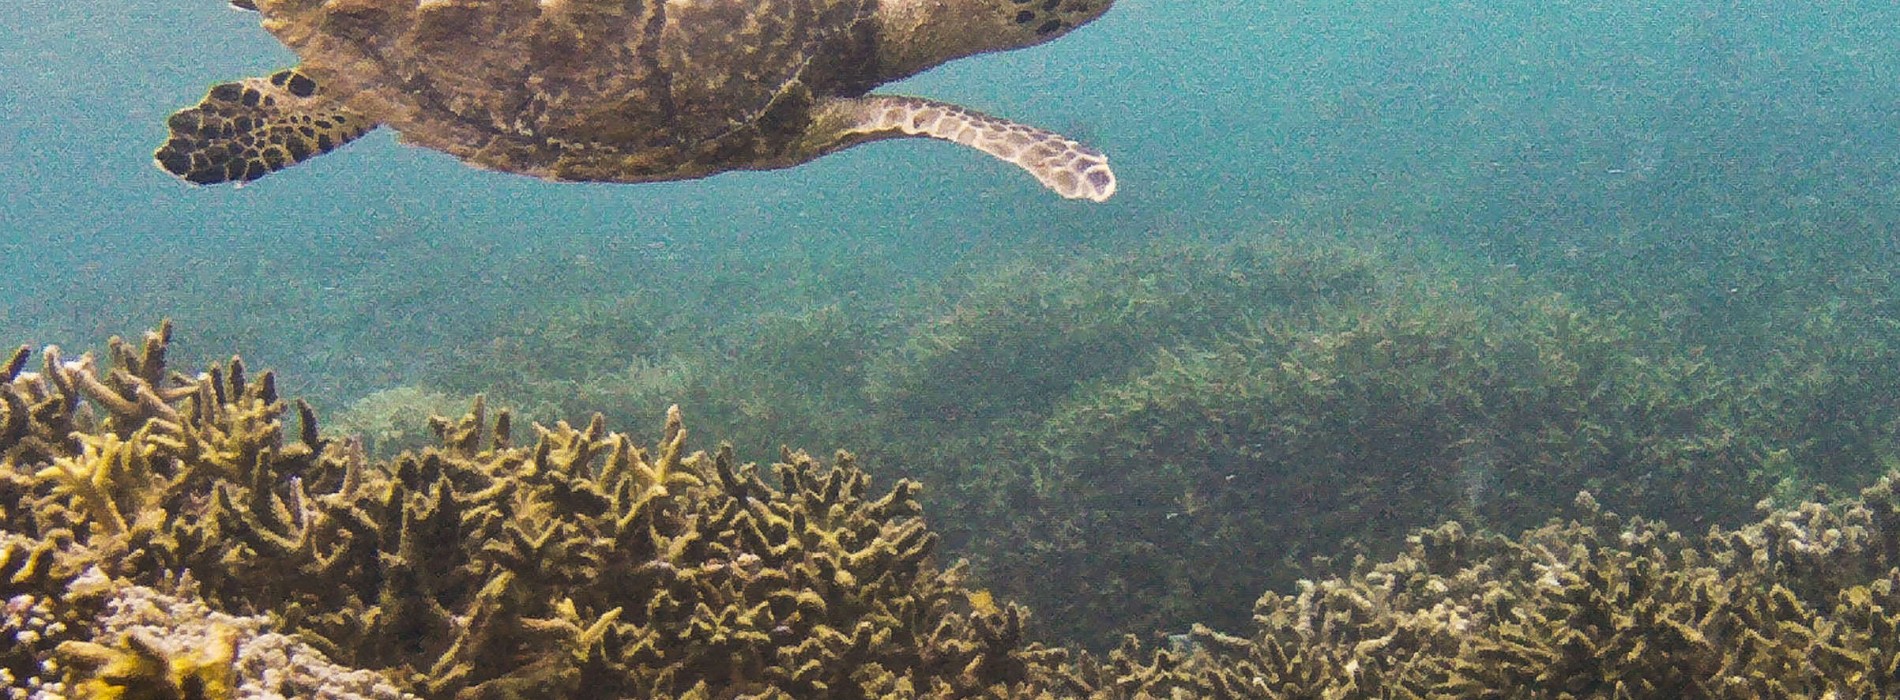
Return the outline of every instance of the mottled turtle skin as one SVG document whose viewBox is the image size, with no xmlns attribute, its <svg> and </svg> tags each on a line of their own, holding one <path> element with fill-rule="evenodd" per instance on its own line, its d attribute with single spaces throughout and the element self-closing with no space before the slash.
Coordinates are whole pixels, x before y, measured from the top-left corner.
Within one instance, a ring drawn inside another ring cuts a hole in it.
<svg viewBox="0 0 1900 700">
<path fill-rule="evenodd" d="M 1058 37 L 1106 12 L 1114 0 L 233 0 L 262 14 L 263 26 L 296 53 L 302 64 L 276 74 L 214 86 L 201 103 L 171 116 L 169 140 L 154 155 L 160 167 L 195 184 L 250 181 L 338 147 L 378 125 L 393 128 L 406 142 L 444 151 L 480 167 L 565 181 L 649 182 L 697 178 L 729 170 L 787 168 L 866 141 L 909 136 L 932 137 L 965 144 L 1017 165 L 1064 197 L 1102 201 L 1113 194 L 1117 183 L 1102 153 L 1058 134 L 927 99 L 872 93 L 873 88 L 966 55 L 1030 46 Z"/>
</svg>

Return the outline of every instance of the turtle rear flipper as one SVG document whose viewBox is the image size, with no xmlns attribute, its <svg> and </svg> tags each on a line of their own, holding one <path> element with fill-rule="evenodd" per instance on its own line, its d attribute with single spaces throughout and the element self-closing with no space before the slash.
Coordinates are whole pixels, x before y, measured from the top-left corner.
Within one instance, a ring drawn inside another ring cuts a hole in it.
<svg viewBox="0 0 1900 700">
<path fill-rule="evenodd" d="M 179 111 L 168 119 L 169 139 L 153 155 L 160 168 L 190 182 L 203 185 L 230 182 L 247 182 L 332 150 L 376 127 L 375 121 L 319 99 L 317 84 L 304 74 L 292 68 L 263 78 L 251 78 L 214 86 L 198 105 Z"/>
<path fill-rule="evenodd" d="M 1024 169 L 1049 188 L 1065 198 L 1104 202 L 1116 192 L 1117 182 L 1104 154 L 1057 133 L 973 111 L 953 104 L 913 97 L 869 95 L 857 98 L 835 99 L 823 107 L 814 122 L 817 129 L 836 129 L 835 133 L 813 135 L 836 140 L 829 150 L 877 139 L 910 136 L 938 138 L 975 148 Z"/>
</svg>

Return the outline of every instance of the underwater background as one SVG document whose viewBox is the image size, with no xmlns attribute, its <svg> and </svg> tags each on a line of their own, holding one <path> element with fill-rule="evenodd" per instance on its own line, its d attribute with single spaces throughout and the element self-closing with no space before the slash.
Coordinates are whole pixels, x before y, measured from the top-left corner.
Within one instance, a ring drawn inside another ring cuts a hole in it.
<svg viewBox="0 0 1900 700">
<path fill-rule="evenodd" d="M 1873 2 L 1120 2 L 1101 20 L 1047 46 L 959 61 L 891 87 L 1062 130 L 1110 154 L 1121 192 L 1104 205 L 1060 201 L 1011 168 L 947 144 L 895 140 L 858 148 L 789 170 L 644 186 L 560 185 L 471 169 L 443 154 L 402 146 L 387 131 L 246 187 L 191 188 L 150 165 L 166 117 L 216 81 L 270 73 L 294 60 L 246 14 L 214 1 L 138 1 L 101 8 L 28 1 L 0 17 L 0 340 L 81 349 L 173 319 L 173 365 L 190 368 L 236 352 L 318 407 L 328 430 L 359 433 L 383 454 L 433 440 L 420 415 L 460 413 L 476 393 L 541 423 L 602 413 L 615 429 L 649 429 L 677 402 L 703 444 L 730 440 L 743 460 L 771 460 L 780 447 L 853 450 L 882 484 L 914 477 L 948 556 L 970 558 L 978 581 L 1033 610 L 1040 635 L 1094 647 L 1118 635 L 1243 627 L 1259 594 L 1404 545 L 1407 531 L 1450 519 L 1511 534 L 1559 514 L 1586 488 L 1606 507 L 1695 532 L 1754 518 L 1758 501 L 1857 492 L 1900 461 L 1900 7 Z"/>
</svg>

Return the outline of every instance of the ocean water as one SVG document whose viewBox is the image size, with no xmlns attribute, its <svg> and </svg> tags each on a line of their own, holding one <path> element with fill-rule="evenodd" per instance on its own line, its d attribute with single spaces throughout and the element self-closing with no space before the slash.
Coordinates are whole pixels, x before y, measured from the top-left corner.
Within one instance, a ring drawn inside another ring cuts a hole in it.
<svg viewBox="0 0 1900 700">
<path fill-rule="evenodd" d="M 189 187 L 151 165 L 167 114 L 194 103 L 212 82 L 268 73 L 295 62 L 255 21 L 215 0 L 137 0 L 100 6 L 27 0 L 0 14 L 0 343 L 87 347 L 174 317 L 184 358 L 197 362 L 234 353 L 282 371 L 287 389 L 336 411 L 375 391 L 432 382 L 466 394 L 509 382 L 511 369 L 448 377 L 506 339 L 551 335 L 549 318 L 584 306 L 628 335 L 625 306 L 658 311 L 636 334 L 677 350 L 714 328 L 730 353 L 754 326 L 779 330 L 830 307 L 863 316 L 864 338 L 893 337 L 948 316 L 967 292 L 1008 269 L 1094 256 L 1133 258 L 1169 244 L 1320 236 L 1347 250 L 1432 250 L 1454 268 L 1529 280 L 1530 295 L 1559 294 L 1610 317 L 1637 306 L 1683 340 L 1747 362 L 1775 356 L 1813 330 L 1783 323 L 1806 309 L 1837 309 L 1836 332 L 1866 332 L 1867 352 L 1829 371 L 1866 373 L 1837 414 L 1889 415 L 1900 392 L 1887 350 L 1900 309 L 1900 6 L 1879 3 L 1715 1 L 1473 2 L 1120 0 L 1103 19 L 1044 47 L 968 58 L 884 89 L 942 99 L 1071 134 L 1109 153 L 1121 192 L 1105 205 L 1061 201 L 1012 168 L 946 143 L 876 142 L 793 169 L 651 185 L 554 184 L 473 169 L 446 155 L 402 145 L 388 130 L 245 187 Z M 824 356 L 788 382 L 851 404 L 859 375 Z M 1821 418 L 1782 439 L 1823 450 L 1834 440 L 1893 439 L 1889 424 L 1848 427 Z M 589 370 L 564 368 L 599 356 L 521 356 L 521 373 L 588 381 Z M 892 470 L 943 474 L 924 455 L 878 454 Z M 1492 473 L 1462 475 L 1471 493 L 1503 490 Z M 714 421 L 708 437 L 743 428 L 744 412 Z M 788 439 L 876 437 L 812 428 Z M 1815 477 L 1853 485 L 1879 469 Z M 991 366 L 1003 375 L 1047 368 Z"/>
<path fill-rule="evenodd" d="M 1867 228 L 1838 235 L 1890 244 L 1896 140 L 1891 137 L 1900 66 L 1894 9 L 1873 4 L 1705 2 L 1429 3 L 1393 2 L 1177 3 L 1123 0 L 1103 20 L 1051 45 L 957 62 L 889 89 L 941 98 L 1080 135 L 1109 153 L 1126 184 L 1106 207 L 1056 201 L 1007 168 L 942 143 L 883 142 L 791 170 L 649 186 L 560 185 L 472 170 L 441 154 L 398 145 L 386 129 L 345 150 L 244 188 L 185 186 L 149 165 L 166 114 L 195 101 L 209 82 L 269 72 L 294 60 L 246 15 L 215 2 L 131 2 L 97 14 L 46 1 L 22 3 L 6 14 L 0 57 L 0 190 L 5 192 L 0 324 L 13 337 L 82 345 L 174 313 L 202 348 L 279 349 L 319 341 L 400 368 L 430 342 L 460 340 L 448 326 L 526 285 L 574 295 L 612 290 L 564 288 L 556 261 L 581 257 L 631 278 L 672 274 L 728 250 L 768 257 L 784 246 L 864 256 L 863 264 L 928 276 L 971 254 L 973 238 L 1008 249 L 1098 247 L 1274 222 L 1342 222 L 1509 249 L 1504 257 L 1548 244 L 1596 250 L 1600 237 L 1653 227 L 1660 236 L 1703 239 L 1713 255 L 1738 234 L 1799 210 L 1852 210 Z M 390 299 L 382 282 L 393 275 L 432 277 L 434 291 Z M 274 362 L 321 373 L 344 371 L 285 351 Z M 412 327 L 416 337 L 390 337 L 389 321 Z M 655 269 L 651 242 L 674 246 Z"/>
</svg>

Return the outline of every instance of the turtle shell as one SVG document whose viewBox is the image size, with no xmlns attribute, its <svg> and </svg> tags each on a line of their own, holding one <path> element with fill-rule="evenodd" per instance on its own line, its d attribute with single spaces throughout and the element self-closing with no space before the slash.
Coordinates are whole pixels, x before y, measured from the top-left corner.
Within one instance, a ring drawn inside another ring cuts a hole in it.
<svg viewBox="0 0 1900 700">
<path fill-rule="evenodd" d="M 739 166 L 788 140 L 804 128 L 803 112 L 815 95 L 836 94 L 864 81 L 839 73 L 850 46 L 869 46 L 871 0 L 257 0 L 266 28 L 300 56 L 302 67 L 332 100 L 400 132 L 406 141 L 454 154 L 481 166 L 557 179 L 637 181 L 672 178 Z"/>
</svg>

